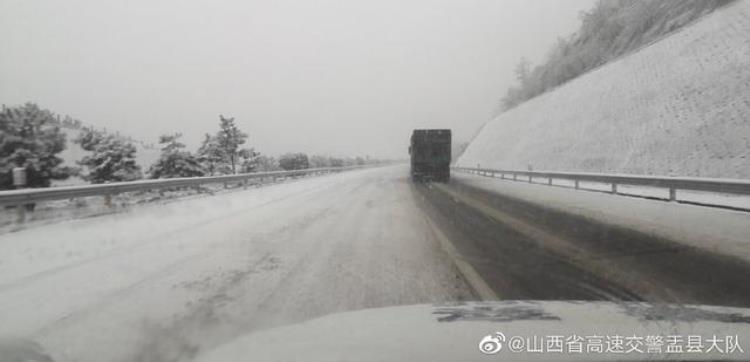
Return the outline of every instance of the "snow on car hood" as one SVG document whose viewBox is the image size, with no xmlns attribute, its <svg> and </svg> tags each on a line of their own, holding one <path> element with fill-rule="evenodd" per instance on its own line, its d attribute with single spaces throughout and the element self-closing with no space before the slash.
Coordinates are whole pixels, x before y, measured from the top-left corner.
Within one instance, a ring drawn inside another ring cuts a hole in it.
<svg viewBox="0 0 750 362">
<path fill-rule="evenodd" d="M 595 302 L 529 301 L 493 302 L 403 306 L 339 313 L 296 324 L 248 334 L 200 355 L 197 360 L 204 362 L 248 360 L 257 361 L 466 361 L 519 360 L 697 360 L 716 359 L 747 360 L 750 355 L 750 309 L 667 304 Z"/>
</svg>

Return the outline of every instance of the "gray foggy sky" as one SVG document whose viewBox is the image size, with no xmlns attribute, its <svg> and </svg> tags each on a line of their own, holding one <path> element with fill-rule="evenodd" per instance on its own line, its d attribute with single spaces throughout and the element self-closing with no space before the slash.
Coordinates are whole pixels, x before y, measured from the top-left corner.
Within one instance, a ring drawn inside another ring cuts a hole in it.
<svg viewBox="0 0 750 362">
<path fill-rule="evenodd" d="M 204 133 L 216 131 L 219 114 L 235 117 L 241 128 L 250 134 L 249 143 L 260 152 L 274 155 L 290 151 L 340 155 L 370 155 L 376 157 L 405 157 L 408 138 L 413 128 L 453 128 L 455 140 L 467 140 L 490 117 L 500 97 L 513 82 L 513 68 L 522 55 L 536 63 L 542 59 L 557 36 L 568 35 L 577 29 L 579 11 L 590 8 L 595 0 L 504 0 L 486 1 L 370 0 L 244 1 L 0 0 L 0 102 L 11 106 L 31 100 L 48 109 L 155 143 L 158 134 L 181 131 L 188 145 L 195 149 Z"/>
</svg>

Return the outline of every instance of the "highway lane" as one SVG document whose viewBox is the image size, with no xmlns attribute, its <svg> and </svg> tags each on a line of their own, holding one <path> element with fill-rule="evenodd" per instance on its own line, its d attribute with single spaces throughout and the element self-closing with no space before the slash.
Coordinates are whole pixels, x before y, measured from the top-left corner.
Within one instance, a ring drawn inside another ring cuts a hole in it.
<svg viewBox="0 0 750 362">
<path fill-rule="evenodd" d="M 746 260 L 726 253 L 719 254 L 710 248 L 696 246 L 681 240 L 679 234 L 668 238 L 662 234 L 649 232 L 648 220 L 643 220 L 644 226 L 639 229 L 591 219 L 572 212 L 556 211 L 539 204 L 528 202 L 508 191 L 503 193 L 478 187 L 471 183 L 471 176 L 455 175 L 450 184 L 414 185 L 422 209 L 443 228 L 456 247 L 457 253 L 468 262 L 501 299 L 642 300 L 652 302 L 722 305 L 745 307 L 750 306 L 750 286 L 746 281 L 750 266 Z M 711 245 L 721 238 L 721 234 L 704 240 L 705 245 Z M 719 217 L 734 213 L 721 210 L 711 210 Z M 542 191 L 548 186 L 536 185 Z"/>
<path fill-rule="evenodd" d="M 729 260 L 698 254 L 621 230 L 606 229 L 474 190 L 456 180 L 447 185 L 413 184 L 408 177 L 408 166 L 399 165 L 317 177 L 205 198 L 139 206 L 125 213 L 43 226 L 0 236 L 0 335 L 14 335 L 38 341 L 58 361 L 118 361 L 185 360 L 240 335 L 280 325 L 295 323 L 337 312 L 389 306 L 487 298 L 520 299 L 631 300 L 747 304 L 747 286 L 738 285 L 748 269 Z M 713 268 L 701 278 L 702 267 Z"/>
<path fill-rule="evenodd" d="M 0 335 L 15 335 L 36 340 L 58 361 L 187 360 L 196 353 L 241 334 L 337 312 L 385 306 L 476 299 L 438 243 L 433 232 L 413 200 L 405 166 L 341 173 L 200 199 L 144 206 L 126 213 L 40 227 L 2 236 L 0 243 Z"/>
</svg>

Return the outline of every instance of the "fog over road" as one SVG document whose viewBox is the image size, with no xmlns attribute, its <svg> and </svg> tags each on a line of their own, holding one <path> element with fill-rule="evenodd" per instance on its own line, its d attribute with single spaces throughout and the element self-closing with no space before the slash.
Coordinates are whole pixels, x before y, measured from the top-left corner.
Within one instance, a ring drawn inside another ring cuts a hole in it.
<svg viewBox="0 0 750 362">
<path fill-rule="evenodd" d="M 121 213 L 42 226 L 0 236 L 0 336 L 10 335 L 35 340 L 58 361 L 122 361 L 185 360 L 244 334 L 339 312 L 389 306 L 481 299 L 623 300 L 748 306 L 750 287 L 746 284 L 747 263 L 611 225 L 602 225 L 472 187 L 477 177 L 455 174 L 450 184 L 413 184 L 405 164 L 302 179 L 208 197 L 137 206 Z"/>
</svg>

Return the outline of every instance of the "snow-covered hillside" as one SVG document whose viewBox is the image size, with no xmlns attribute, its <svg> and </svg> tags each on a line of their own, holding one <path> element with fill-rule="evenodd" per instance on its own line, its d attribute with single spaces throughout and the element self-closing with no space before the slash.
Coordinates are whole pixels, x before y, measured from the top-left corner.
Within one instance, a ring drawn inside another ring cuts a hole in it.
<svg viewBox="0 0 750 362">
<path fill-rule="evenodd" d="M 512 169 L 525 169 L 530 165 L 536 170 L 581 171 L 715 177 L 750 178 L 750 1 L 737 1 L 705 17 L 676 33 L 633 54 L 591 72 L 502 114 L 484 126 L 456 164 L 468 167 L 476 166 Z"/>
</svg>

